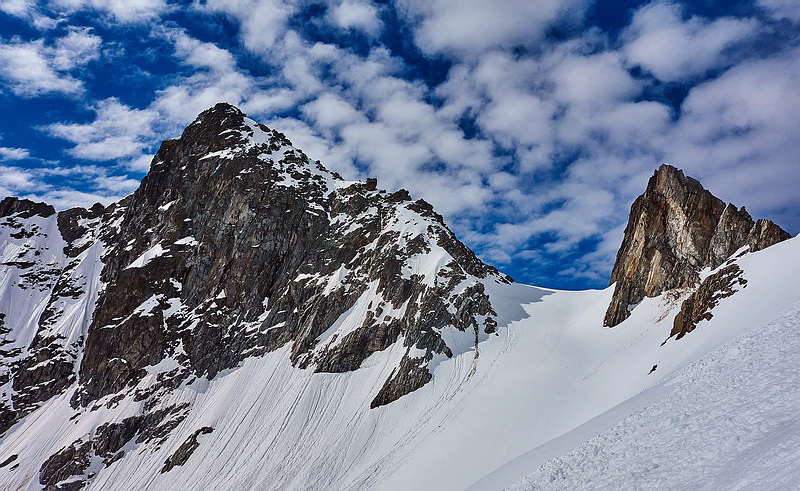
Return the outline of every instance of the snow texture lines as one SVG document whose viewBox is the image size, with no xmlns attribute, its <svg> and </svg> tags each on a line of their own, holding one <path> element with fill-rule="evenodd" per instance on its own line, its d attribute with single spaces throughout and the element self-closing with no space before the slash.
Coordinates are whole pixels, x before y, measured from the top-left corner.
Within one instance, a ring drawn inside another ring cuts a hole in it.
<svg viewBox="0 0 800 491">
<path fill-rule="evenodd" d="M 767 489 L 794 487 L 800 484 L 800 471 L 796 464 L 800 457 L 800 395 L 795 391 L 800 384 L 800 366 L 795 359 L 800 347 L 800 302 L 771 322 L 738 338 L 684 369 L 667 387 L 672 391 L 661 400 L 622 420 L 619 424 L 559 458 L 549 461 L 532 474 L 508 488 L 512 490 L 550 489 L 601 489 L 620 488 L 633 483 L 642 488 L 723 489 L 756 487 Z"/>
</svg>

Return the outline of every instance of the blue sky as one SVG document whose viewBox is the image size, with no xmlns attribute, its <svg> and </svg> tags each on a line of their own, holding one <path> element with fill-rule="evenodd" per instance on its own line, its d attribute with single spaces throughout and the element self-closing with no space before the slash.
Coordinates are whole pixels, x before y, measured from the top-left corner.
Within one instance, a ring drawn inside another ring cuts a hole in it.
<svg viewBox="0 0 800 491">
<path fill-rule="evenodd" d="M 631 0 L 331 0 L 317 1 L 237 0 L 173 1 L 163 0 L 0 0 L 0 194 L 44 200 L 62 208 L 110 202 L 135 190 L 161 140 L 178 136 L 199 112 L 222 100 L 235 104 L 253 118 L 287 134 L 296 146 L 347 178 L 377 177 L 383 189 L 405 188 L 434 204 L 458 235 L 486 261 L 525 283 L 570 289 L 605 286 L 631 205 L 656 167 L 666 161 L 697 178 L 721 199 L 746 206 L 753 216 L 771 218 L 793 234 L 800 232 L 800 3 L 795 0 L 700 0 L 687 2 Z"/>
</svg>

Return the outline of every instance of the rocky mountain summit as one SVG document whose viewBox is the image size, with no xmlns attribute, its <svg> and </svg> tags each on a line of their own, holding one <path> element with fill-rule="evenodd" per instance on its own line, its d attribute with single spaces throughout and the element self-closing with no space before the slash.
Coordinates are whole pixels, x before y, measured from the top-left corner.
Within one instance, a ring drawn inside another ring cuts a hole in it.
<svg viewBox="0 0 800 491">
<path fill-rule="evenodd" d="M 0 318 L 3 340 L 3 405 L 0 411 L 0 431 L 4 431 L 43 402 L 78 383 L 70 398 L 74 409 L 112 407 L 127 398 L 143 403 L 141 414 L 66 448 L 43 466 L 41 481 L 54 489 L 71 476 L 85 474 L 93 458 L 110 464 L 124 443 L 134 437 L 149 440 L 161 437 L 185 415 L 186 407 L 174 406 L 154 410 L 172 389 L 238 366 L 243 361 L 288 346 L 292 365 L 320 372 L 354 371 L 373 354 L 399 342 L 406 347 L 393 372 L 373 398 L 371 407 L 387 404 L 425 385 L 431 378 L 429 366 L 437 356 L 449 357 L 474 347 L 496 329 L 495 315 L 484 283 L 512 281 L 483 263 L 459 241 L 427 202 L 412 199 L 406 190 L 390 193 L 377 188 L 377 181 L 349 182 L 309 158 L 280 133 L 252 121 L 235 107 L 222 103 L 200 114 L 178 139 L 165 141 L 152 161 L 151 170 L 133 194 L 107 208 L 73 209 L 58 213 L 49 205 L 9 197 L 0 203 L 4 276 Z"/>
<path fill-rule="evenodd" d="M 80 406 L 139 382 L 142 369 L 171 356 L 182 368 L 174 368 L 164 385 L 176 384 L 190 376 L 214 377 L 219 371 L 236 366 L 244 357 L 257 356 L 290 343 L 292 362 L 300 367 L 314 366 L 317 371 L 336 372 L 354 370 L 374 351 L 385 349 L 402 335 L 409 354 L 375 400 L 375 405 L 390 402 L 427 382 L 429 375 L 424 365 L 436 354 L 453 355 L 438 331 L 448 326 L 471 332 L 491 325 L 491 307 L 477 279 L 506 280 L 493 269 L 483 264 L 447 230 L 441 219 L 425 201 L 412 201 L 407 192 L 388 193 L 376 190 L 376 182 L 346 182 L 294 148 L 284 135 L 248 120 L 237 108 L 223 104 L 201 114 L 179 139 L 165 142 L 156 155 L 150 172 L 133 196 L 120 203 L 118 235 L 106 251 L 102 279 L 106 287 L 88 331 L 85 357 L 80 369 L 81 387 L 74 400 Z M 439 261 L 422 268 L 413 259 L 434 254 Z"/>
<path fill-rule="evenodd" d="M 696 287 L 700 282 L 700 271 L 706 268 L 716 268 L 740 250 L 758 251 L 792 236 L 769 220 L 761 219 L 754 221 L 745 209 L 726 203 L 715 197 L 698 182 L 674 167 L 663 163 L 656 171 L 649 181 L 646 191 L 634 201 L 621 245 L 612 271 L 610 283 L 615 285 L 614 294 L 605 316 L 604 325 L 610 327 L 616 326 L 630 315 L 630 310 L 645 297 L 654 297 L 663 292 L 683 287 Z"/>
</svg>

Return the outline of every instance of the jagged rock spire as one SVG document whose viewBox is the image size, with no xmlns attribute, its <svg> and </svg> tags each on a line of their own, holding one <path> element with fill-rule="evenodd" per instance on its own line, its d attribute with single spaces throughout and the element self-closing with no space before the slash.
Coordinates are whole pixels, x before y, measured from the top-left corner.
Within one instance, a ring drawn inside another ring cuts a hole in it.
<svg viewBox="0 0 800 491">
<path fill-rule="evenodd" d="M 717 267 L 738 250 L 746 245 L 752 252 L 789 238 L 789 234 L 769 220 L 754 221 L 746 210 L 724 202 L 715 197 L 696 180 L 686 176 L 681 170 L 664 163 L 652 176 L 645 191 L 632 205 L 630 216 L 612 273 L 610 283 L 616 284 L 614 294 L 604 320 L 604 326 L 613 327 L 630 316 L 630 308 L 646 297 L 652 297 L 670 289 L 695 285 L 699 279 L 698 272 L 705 267 Z"/>
</svg>

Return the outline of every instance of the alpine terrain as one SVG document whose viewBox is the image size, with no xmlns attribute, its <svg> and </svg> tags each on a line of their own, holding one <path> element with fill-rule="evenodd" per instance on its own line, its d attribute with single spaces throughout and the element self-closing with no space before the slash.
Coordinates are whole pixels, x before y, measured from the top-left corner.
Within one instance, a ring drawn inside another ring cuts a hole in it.
<svg viewBox="0 0 800 491">
<path fill-rule="evenodd" d="M 600 487 L 731 487 L 768 482 L 774 487 L 800 484 L 800 421 L 799 370 L 793 356 L 800 350 L 800 242 L 768 220 L 753 220 L 745 209 L 724 203 L 673 166 L 661 165 L 634 204 L 609 285 L 605 290 L 561 291 L 522 285 L 484 263 L 452 233 L 429 204 L 402 191 L 381 190 L 376 180 L 346 181 L 294 147 L 284 134 L 252 121 L 234 106 L 219 104 L 199 115 L 178 139 L 163 142 L 138 190 L 117 203 L 58 211 L 48 204 L 10 197 L 0 203 L 0 489 L 74 490 L 335 489 L 522 489 Z"/>
</svg>

